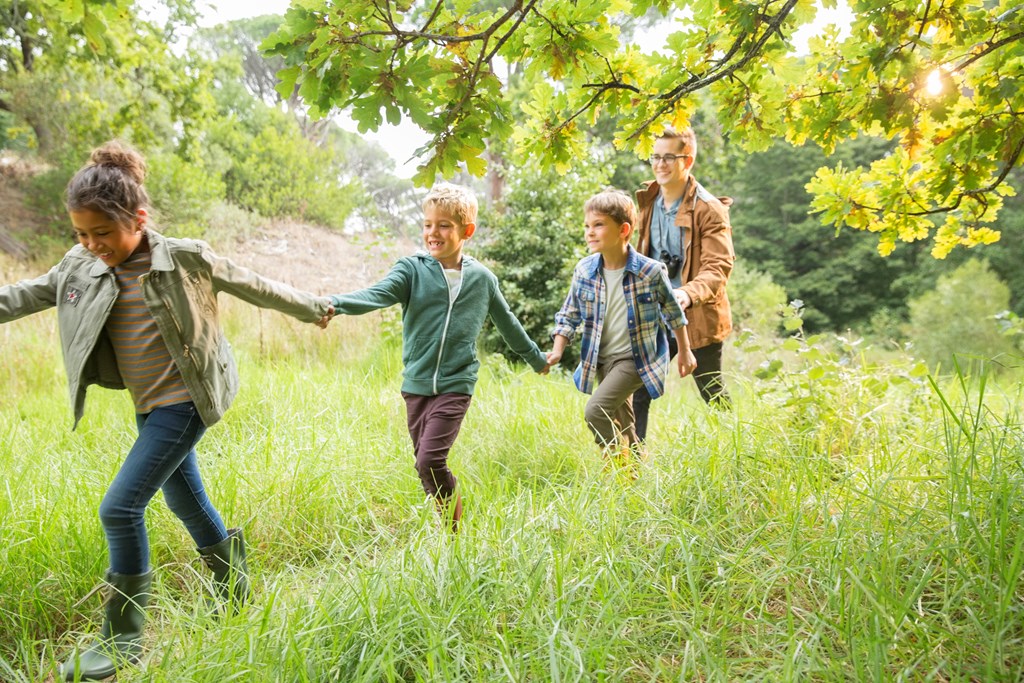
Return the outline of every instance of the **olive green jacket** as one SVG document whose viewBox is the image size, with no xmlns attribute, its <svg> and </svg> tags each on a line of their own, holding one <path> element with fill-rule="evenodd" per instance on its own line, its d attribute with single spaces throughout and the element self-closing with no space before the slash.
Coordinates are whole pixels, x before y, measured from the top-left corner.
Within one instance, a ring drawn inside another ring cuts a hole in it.
<svg viewBox="0 0 1024 683">
<path fill-rule="evenodd" d="M 141 292 L 204 424 L 211 426 L 222 417 L 238 391 L 239 377 L 231 349 L 222 332 L 216 293 L 223 291 L 257 306 L 277 310 L 306 322 L 318 321 L 328 310 L 330 301 L 263 277 L 213 253 L 207 243 L 190 239 L 167 238 L 152 230 L 146 230 L 152 255 L 151 270 L 140 278 Z M 105 325 L 119 292 L 113 270 L 82 246 L 75 246 L 44 276 L 0 287 L 0 324 L 56 306 L 59 330 L 76 427 L 83 414 L 87 386 L 94 384 L 111 389 L 125 388 Z"/>
</svg>

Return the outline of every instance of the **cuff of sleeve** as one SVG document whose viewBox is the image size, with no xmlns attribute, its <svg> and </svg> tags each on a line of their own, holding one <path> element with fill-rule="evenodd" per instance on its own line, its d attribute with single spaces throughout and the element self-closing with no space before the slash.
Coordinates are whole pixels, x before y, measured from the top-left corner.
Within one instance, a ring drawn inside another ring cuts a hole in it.
<svg viewBox="0 0 1024 683">
<path fill-rule="evenodd" d="M 575 335 L 575 330 L 568 327 L 556 326 L 552 331 L 549 338 L 553 341 L 556 336 L 560 335 L 566 337 L 569 342 L 571 343 Z"/>
<path fill-rule="evenodd" d="M 547 360 L 546 356 L 543 352 L 537 351 L 539 352 L 530 359 L 530 365 L 535 372 L 539 372 L 547 366 Z"/>
</svg>

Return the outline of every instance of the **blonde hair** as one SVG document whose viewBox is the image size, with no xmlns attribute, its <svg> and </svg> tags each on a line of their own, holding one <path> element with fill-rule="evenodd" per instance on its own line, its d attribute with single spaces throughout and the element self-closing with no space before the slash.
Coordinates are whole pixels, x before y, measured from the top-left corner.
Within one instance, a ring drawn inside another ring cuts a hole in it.
<svg viewBox="0 0 1024 683">
<path fill-rule="evenodd" d="M 146 164 L 140 153 L 126 144 L 113 140 L 93 150 L 87 164 L 80 169 L 69 182 L 66 189 L 66 206 L 69 211 L 90 210 L 95 211 L 118 223 L 128 223 L 136 217 L 138 209 L 148 207 L 149 197 L 143 185 L 146 174 Z"/>
<path fill-rule="evenodd" d="M 631 197 L 625 192 L 618 189 L 611 188 L 602 191 L 592 196 L 584 204 L 584 213 L 592 212 L 607 215 L 619 224 L 628 223 L 632 226 L 636 225 L 637 211 L 635 205 Z"/>
<path fill-rule="evenodd" d="M 449 183 L 442 183 L 433 187 L 423 201 L 422 206 L 424 210 L 432 206 L 442 211 L 462 225 L 476 222 L 478 210 L 478 202 L 472 191 L 466 187 Z"/>
<path fill-rule="evenodd" d="M 662 134 L 658 136 L 658 139 L 671 139 L 681 141 L 680 151 L 686 153 L 695 158 L 697 153 L 697 143 L 694 131 L 689 127 L 679 131 L 668 125 L 664 130 Z"/>
</svg>

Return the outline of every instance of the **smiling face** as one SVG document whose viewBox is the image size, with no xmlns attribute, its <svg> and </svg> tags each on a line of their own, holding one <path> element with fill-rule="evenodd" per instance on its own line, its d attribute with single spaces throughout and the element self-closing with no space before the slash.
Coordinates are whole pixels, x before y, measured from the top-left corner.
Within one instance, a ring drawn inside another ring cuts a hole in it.
<svg viewBox="0 0 1024 683">
<path fill-rule="evenodd" d="M 673 155 L 677 157 L 674 161 L 668 162 L 663 160 L 652 164 L 652 171 L 659 186 L 671 189 L 685 185 L 694 160 L 692 155 L 694 151 L 683 149 L 687 146 L 682 138 L 659 138 L 654 143 L 652 157 L 658 157 L 663 159 L 666 155 Z"/>
<path fill-rule="evenodd" d="M 127 260 L 139 246 L 142 240 L 146 212 L 140 208 L 137 218 L 129 223 L 120 223 L 99 212 L 89 209 L 83 209 L 69 212 L 74 231 L 74 235 L 80 244 L 95 255 L 109 267 L 115 267 Z"/>
<path fill-rule="evenodd" d="M 424 208 L 423 235 L 424 243 L 429 253 L 447 269 L 458 269 L 461 265 L 461 255 L 464 242 L 475 232 L 475 223 L 461 224 L 448 213 L 435 204 L 429 204 Z"/>
<path fill-rule="evenodd" d="M 619 260 L 627 251 L 627 247 L 631 230 L 630 223 L 619 223 L 606 214 L 588 210 L 585 215 L 585 227 L 584 234 L 587 245 L 591 253 L 599 253 L 607 259 Z"/>
</svg>

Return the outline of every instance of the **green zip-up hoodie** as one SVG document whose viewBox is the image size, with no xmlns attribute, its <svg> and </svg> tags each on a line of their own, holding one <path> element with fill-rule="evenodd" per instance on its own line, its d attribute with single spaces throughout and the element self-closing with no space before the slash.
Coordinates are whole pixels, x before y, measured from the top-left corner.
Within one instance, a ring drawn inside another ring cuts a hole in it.
<svg viewBox="0 0 1024 683">
<path fill-rule="evenodd" d="M 455 300 L 450 302 L 448 285 L 441 264 L 426 252 L 421 251 L 412 256 L 401 258 L 384 278 L 370 287 L 350 293 L 331 297 L 336 314 L 357 315 L 398 304 L 402 306 L 403 334 L 403 392 L 427 396 L 448 393 L 473 394 L 479 365 L 476 353 L 476 341 L 487 317 L 491 318 L 505 342 L 537 372 L 546 367 L 546 357 L 528 336 L 501 294 L 496 276 L 482 264 L 469 256 L 463 256 L 461 288 Z"/>
<path fill-rule="evenodd" d="M 238 391 L 239 379 L 230 346 L 222 333 L 216 295 L 222 291 L 260 307 L 272 308 L 307 322 L 315 322 L 328 312 L 328 298 L 319 297 L 262 277 L 215 254 L 206 243 L 199 240 L 167 238 L 147 228 L 152 260 L 150 272 L 140 277 L 140 288 L 147 306 L 204 424 L 210 427 L 222 417 Z M 93 383 L 111 389 L 125 388 L 105 325 L 119 292 L 114 271 L 81 245 L 73 247 L 55 267 L 39 278 L 0 287 L 0 324 L 55 306 L 76 427 L 83 414 L 87 387 Z"/>
</svg>

